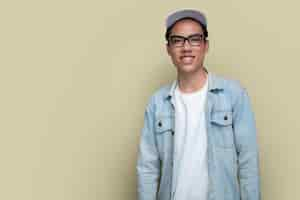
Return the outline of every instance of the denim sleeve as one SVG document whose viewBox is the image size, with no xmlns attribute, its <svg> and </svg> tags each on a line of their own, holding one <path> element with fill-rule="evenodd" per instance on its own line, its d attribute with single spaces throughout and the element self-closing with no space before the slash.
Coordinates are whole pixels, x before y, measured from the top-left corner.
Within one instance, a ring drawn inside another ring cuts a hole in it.
<svg viewBox="0 0 300 200">
<path fill-rule="evenodd" d="M 137 165 L 137 178 L 138 184 L 137 188 L 138 192 L 138 200 L 157 200 L 157 190 L 159 182 L 160 172 L 160 161 L 155 137 L 154 126 L 154 113 L 150 103 L 146 109 L 144 119 L 144 126 L 141 133 Z"/>
<path fill-rule="evenodd" d="M 241 200 L 260 200 L 260 188 L 259 165 L 258 146 L 257 141 L 255 120 L 253 111 L 252 111 L 249 97 L 246 91 L 243 89 L 240 94 L 240 96 L 234 108 L 233 115 L 234 119 L 233 127 L 234 131 L 238 162 L 238 175 L 239 179 L 241 196 Z"/>
</svg>

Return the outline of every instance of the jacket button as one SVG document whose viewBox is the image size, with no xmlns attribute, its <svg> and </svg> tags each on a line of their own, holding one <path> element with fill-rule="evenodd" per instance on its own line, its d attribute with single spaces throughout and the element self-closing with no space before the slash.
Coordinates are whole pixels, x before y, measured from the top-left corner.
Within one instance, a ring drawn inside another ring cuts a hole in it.
<svg viewBox="0 0 300 200">
<path fill-rule="evenodd" d="M 226 116 L 224 116 L 224 120 L 227 120 L 229 118 Z"/>
<path fill-rule="evenodd" d="M 158 126 L 161 127 L 162 125 L 161 121 L 159 121 Z"/>
</svg>

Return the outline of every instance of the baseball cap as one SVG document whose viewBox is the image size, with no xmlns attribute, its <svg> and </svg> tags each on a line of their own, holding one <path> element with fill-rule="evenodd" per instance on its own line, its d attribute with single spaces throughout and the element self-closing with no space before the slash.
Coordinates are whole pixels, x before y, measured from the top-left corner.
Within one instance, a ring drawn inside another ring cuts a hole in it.
<svg viewBox="0 0 300 200">
<path fill-rule="evenodd" d="M 197 10 L 189 9 L 183 9 L 170 13 L 166 19 L 166 29 L 168 29 L 178 21 L 185 18 L 191 18 L 197 21 L 203 25 L 203 26 L 207 27 L 207 21 L 205 15 L 201 12 Z"/>
</svg>

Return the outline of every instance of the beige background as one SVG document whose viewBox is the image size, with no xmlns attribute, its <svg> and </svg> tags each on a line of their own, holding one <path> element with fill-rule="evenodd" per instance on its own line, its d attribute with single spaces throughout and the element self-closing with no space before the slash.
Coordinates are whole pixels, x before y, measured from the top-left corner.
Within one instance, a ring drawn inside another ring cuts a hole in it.
<svg viewBox="0 0 300 200">
<path fill-rule="evenodd" d="M 36 0 L 19 1 L 2 1 L 0 3 L 0 141 L 0 200 L 94 200 L 98 199 L 129 200 L 136 199 L 136 186 L 135 167 L 137 148 L 144 110 L 149 97 L 161 85 L 169 82 L 175 78 L 175 71 L 165 51 L 163 35 L 164 31 L 164 19 L 167 13 L 175 9 L 184 7 L 201 9 L 208 15 L 209 27 L 210 50 L 206 62 L 207 69 L 240 80 L 249 92 L 256 115 L 259 136 L 263 199 L 269 200 L 295 199 L 299 198 L 300 141 L 299 103 L 300 29 L 298 24 L 300 3 L 291 0 L 281 1 L 254 0 L 250 1 L 231 0 L 223 1 L 210 0 L 196 1 L 188 0 L 154 1 L 129 0 L 125 1 L 65 0 L 40 1 Z"/>
</svg>

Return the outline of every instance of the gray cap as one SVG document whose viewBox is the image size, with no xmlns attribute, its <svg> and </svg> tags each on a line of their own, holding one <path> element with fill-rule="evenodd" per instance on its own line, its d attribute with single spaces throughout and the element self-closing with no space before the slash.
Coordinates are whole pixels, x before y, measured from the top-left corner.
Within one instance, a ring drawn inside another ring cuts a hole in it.
<svg viewBox="0 0 300 200">
<path fill-rule="evenodd" d="M 207 27 L 207 21 L 205 15 L 201 12 L 197 10 L 187 9 L 181 9 L 183 10 L 178 10 L 169 14 L 166 20 L 166 29 L 168 29 L 178 21 L 185 18 L 191 18 L 197 21 L 203 25 L 203 26 Z"/>
</svg>

